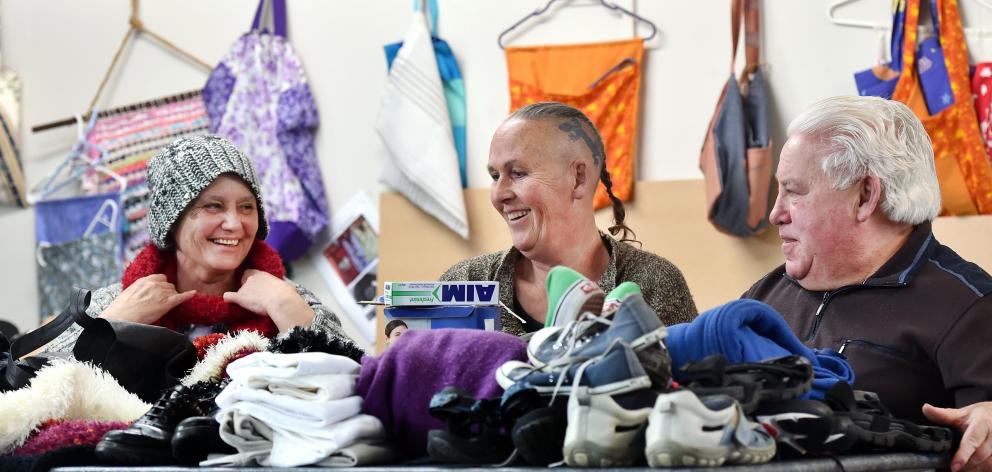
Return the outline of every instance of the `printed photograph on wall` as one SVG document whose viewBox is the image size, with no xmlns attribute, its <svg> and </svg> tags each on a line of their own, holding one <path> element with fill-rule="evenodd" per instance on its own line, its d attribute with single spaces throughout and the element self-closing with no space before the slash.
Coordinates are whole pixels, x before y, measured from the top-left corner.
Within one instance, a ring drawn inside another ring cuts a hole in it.
<svg viewBox="0 0 992 472">
<path fill-rule="evenodd" d="M 359 193 L 334 213 L 330 241 L 325 244 L 322 250 L 313 256 L 313 262 L 327 283 L 338 303 L 365 338 L 372 344 L 375 340 L 375 312 L 372 306 L 359 304 L 360 301 L 370 301 L 375 297 L 376 291 L 378 259 L 378 216 L 375 208 L 365 193 Z"/>
</svg>

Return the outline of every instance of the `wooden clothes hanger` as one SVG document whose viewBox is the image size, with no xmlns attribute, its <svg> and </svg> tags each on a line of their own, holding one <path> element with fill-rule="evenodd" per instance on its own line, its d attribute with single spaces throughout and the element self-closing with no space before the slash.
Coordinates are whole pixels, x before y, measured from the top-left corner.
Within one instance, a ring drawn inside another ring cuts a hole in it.
<svg viewBox="0 0 992 472">
<path fill-rule="evenodd" d="M 111 63 L 105 73 L 89 105 L 86 114 L 91 114 L 117 64 L 123 51 L 132 38 L 140 34 L 144 34 L 158 42 L 168 49 L 199 66 L 208 72 L 214 68 L 207 63 L 144 26 L 138 15 L 139 5 L 139 0 L 131 0 L 131 14 L 129 20 L 130 26 L 121 41 L 114 55 Z M 57 121 L 43 124 L 32 127 L 32 132 L 38 132 L 70 125 L 76 122 L 72 117 Z"/>
<path fill-rule="evenodd" d="M 651 33 L 645 38 L 645 41 L 652 39 L 657 34 L 658 28 L 653 22 L 639 15 L 616 4 L 603 0 L 598 0 L 601 5 L 610 9 L 618 11 L 631 17 L 638 21 L 645 23 L 651 29 Z M 526 16 L 519 20 L 498 35 L 498 44 L 501 49 L 505 49 L 504 38 L 506 35 L 531 18 L 544 14 L 557 0 L 549 0 L 544 6 L 535 10 Z"/>
</svg>

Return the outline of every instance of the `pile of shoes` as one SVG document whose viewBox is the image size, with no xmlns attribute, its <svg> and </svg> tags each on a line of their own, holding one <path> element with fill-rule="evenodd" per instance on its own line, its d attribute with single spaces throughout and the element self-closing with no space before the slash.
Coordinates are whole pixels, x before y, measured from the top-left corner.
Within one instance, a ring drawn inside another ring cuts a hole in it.
<svg viewBox="0 0 992 472">
<path fill-rule="evenodd" d="M 765 463 L 775 458 L 777 451 L 790 456 L 836 454 L 861 444 L 926 451 L 942 451 L 950 449 L 950 432 L 943 428 L 922 427 L 890 417 L 874 396 L 854 392 L 845 382 L 838 382 L 825 402 L 803 399 L 811 389 L 813 370 L 808 359 L 796 355 L 750 363 L 729 364 L 718 354 L 688 365 L 673 374 L 665 339 L 667 330 L 634 283 L 622 283 L 608 294 L 580 274 L 565 267 L 555 267 L 547 277 L 549 310 L 545 327 L 532 335 L 527 345 L 528 362 L 509 361 L 496 370 L 496 380 L 505 391 L 501 398 L 476 400 L 453 388 L 437 393 L 430 412 L 447 423 L 449 429 L 433 431 L 428 438 L 428 453 L 435 462 L 464 464 L 523 463 L 539 467 L 561 462 L 574 467 L 622 467 L 646 463 L 652 467 L 703 466 Z"/>
<path fill-rule="evenodd" d="M 496 371 L 496 379 L 505 391 L 489 421 L 499 425 L 503 443 L 511 441 L 514 453 L 505 463 L 518 458 L 530 465 L 543 466 L 562 461 L 571 466 L 615 467 L 649 463 L 653 465 L 717 465 L 723 463 L 758 463 L 772 459 L 776 445 L 765 429 L 747 419 L 734 398 L 721 394 L 698 395 L 672 383 L 671 363 L 665 343 L 666 329 L 634 283 L 623 283 L 607 294 L 575 271 L 557 266 L 548 275 L 549 311 L 545 328 L 532 335 L 528 345 L 528 362 L 510 361 Z M 690 451 L 679 441 L 690 436 L 697 448 Z M 469 455 L 466 462 L 484 463 L 480 455 Z M 436 436 L 432 434 L 427 449 L 432 452 Z"/>
</svg>

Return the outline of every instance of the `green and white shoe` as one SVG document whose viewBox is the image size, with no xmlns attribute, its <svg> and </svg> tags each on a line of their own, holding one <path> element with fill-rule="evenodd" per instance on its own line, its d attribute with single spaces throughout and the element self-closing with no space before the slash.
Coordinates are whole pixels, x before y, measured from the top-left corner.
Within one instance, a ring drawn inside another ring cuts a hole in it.
<svg viewBox="0 0 992 472">
<path fill-rule="evenodd" d="M 600 315 L 605 297 L 605 293 L 593 282 L 574 270 L 565 266 L 556 266 L 549 272 L 546 280 L 548 303 L 548 311 L 545 320 L 545 327 L 562 327 L 577 319 L 584 313 Z"/>
</svg>

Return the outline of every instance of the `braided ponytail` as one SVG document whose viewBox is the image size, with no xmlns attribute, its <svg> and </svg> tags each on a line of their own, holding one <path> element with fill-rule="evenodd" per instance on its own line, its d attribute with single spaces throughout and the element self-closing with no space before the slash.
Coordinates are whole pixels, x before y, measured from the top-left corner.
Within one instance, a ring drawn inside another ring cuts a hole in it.
<svg viewBox="0 0 992 472">
<path fill-rule="evenodd" d="M 605 164 L 601 168 L 600 179 L 604 185 L 607 194 L 611 202 L 614 219 L 614 225 L 608 228 L 608 231 L 615 236 L 620 233 L 620 241 L 627 242 L 641 242 L 636 240 L 636 235 L 633 230 L 625 224 L 626 209 L 621 200 L 615 196 L 612 190 L 612 182 L 608 171 Z"/>
</svg>

